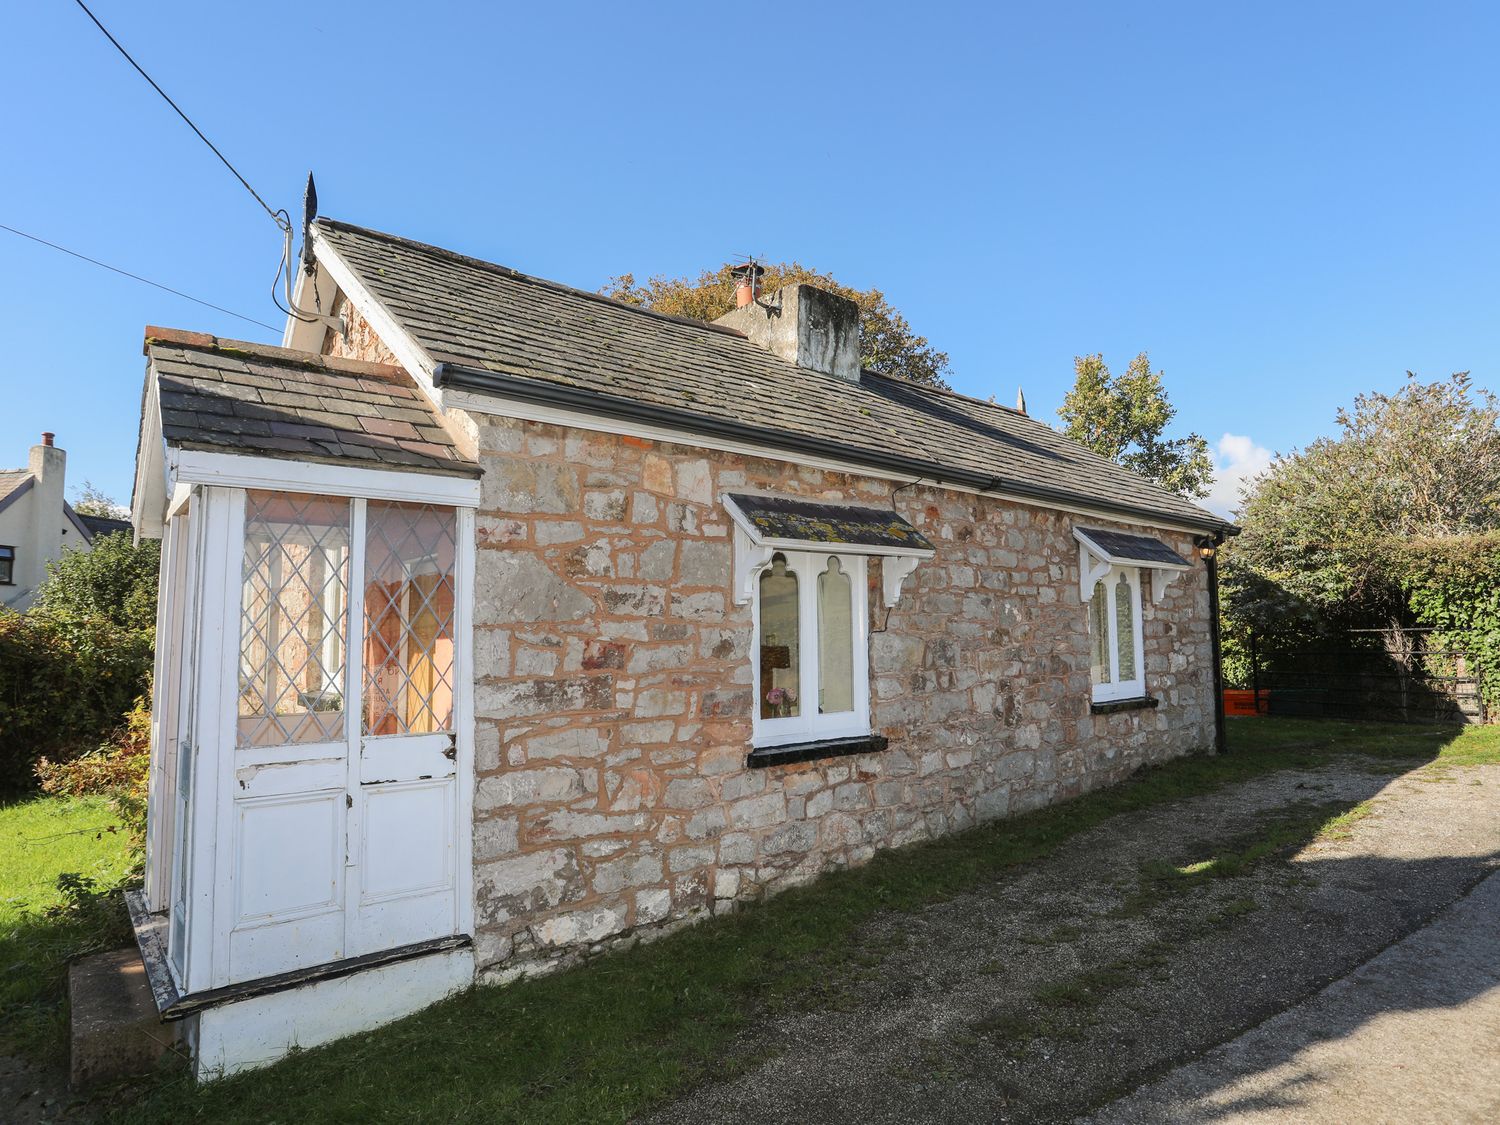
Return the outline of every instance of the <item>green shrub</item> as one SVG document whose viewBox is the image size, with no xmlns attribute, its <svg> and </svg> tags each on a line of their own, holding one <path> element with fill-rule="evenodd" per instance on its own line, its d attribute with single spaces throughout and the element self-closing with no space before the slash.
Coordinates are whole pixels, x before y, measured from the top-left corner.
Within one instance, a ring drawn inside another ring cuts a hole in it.
<svg viewBox="0 0 1500 1125">
<path fill-rule="evenodd" d="M 1500 712 L 1500 531 L 1483 534 L 1421 541 L 1407 545 L 1400 554 L 1399 577 L 1417 621 L 1438 631 L 1433 635 L 1434 647 L 1448 646 L 1463 652 L 1471 666 L 1470 674 L 1476 675 L 1485 704 L 1491 715 Z"/>
<path fill-rule="evenodd" d="M 136 545 L 130 533 L 120 532 L 98 537 L 89 551 L 68 551 L 48 566 L 47 576 L 39 590 L 31 612 L 47 616 L 89 619 L 104 618 L 120 628 L 149 633 L 154 630 L 161 542 L 147 539 Z"/>
<path fill-rule="evenodd" d="M 151 731 L 151 714 L 148 697 L 139 697 L 111 741 L 95 750 L 72 759 L 56 762 L 43 758 L 36 765 L 36 775 L 44 792 L 55 796 L 72 797 L 100 796 L 106 799 L 120 820 L 131 852 L 138 855 L 143 852 L 146 821 Z"/>
<path fill-rule="evenodd" d="M 18 793 L 35 785 L 34 768 L 39 759 L 66 760 L 100 745 L 119 725 L 134 701 L 147 690 L 152 659 L 151 634 L 119 626 L 104 618 L 53 617 L 35 613 L 21 615 L 0 612 L 0 790 Z"/>
</svg>

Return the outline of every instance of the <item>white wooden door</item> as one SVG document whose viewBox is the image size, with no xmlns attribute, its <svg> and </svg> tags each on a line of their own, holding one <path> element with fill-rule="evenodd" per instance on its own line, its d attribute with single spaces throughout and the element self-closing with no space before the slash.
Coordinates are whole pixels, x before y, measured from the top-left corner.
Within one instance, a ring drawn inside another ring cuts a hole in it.
<svg viewBox="0 0 1500 1125">
<path fill-rule="evenodd" d="M 455 736 L 459 607 L 456 512 L 441 506 L 253 491 L 246 493 L 238 688 L 229 860 L 219 874 L 230 900 L 227 946 L 215 983 L 248 980 L 460 933 L 466 920 L 461 873 L 467 871 L 467 804 L 460 793 L 458 743 Z"/>
<path fill-rule="evenodd" d="M 457 679 L 457 518 L 453 508 L 370 500 L 356 517 L 362 548 L 358 617 L 362 622 L 361 741 L 351 784 L 351 866 L 348 885 L 350 955 L 375 952 L 460 932 L 460 844 L 468 829 L 460 821 L 455 710 Z"/>
<path fill-rule="evenodd" d="M 231 841 L 219 865 L 217 909 L 227 914 L 227 946 L 215 960 L 214 984 L 230 984 L 333 961 L 347 956 L 346 913 L 351 740 L 357 733 L 358 669 L 347 642 L 357 541 L 350 499 L 252 490 L 244 495 L 244 530 L 238 620 L 239 652 L 231 809 L 219 837 Z"/>
</svg>

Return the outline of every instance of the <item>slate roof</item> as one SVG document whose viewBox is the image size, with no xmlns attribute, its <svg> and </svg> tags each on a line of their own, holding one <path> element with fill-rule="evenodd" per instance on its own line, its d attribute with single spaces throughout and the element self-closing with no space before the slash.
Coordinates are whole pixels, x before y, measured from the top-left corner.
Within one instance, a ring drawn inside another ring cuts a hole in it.
<svg viewBox="0 0 1500 1125">
<path fill-rule="evenodd" d="M 91 539 L 104 535 L 122 532 L 130 533 L 134 528 L 129 520 L 79 513 L 75 513 L 76 518 L 88 532 Z"/>
<path fill-rule="evenodd" d="M 32 481 L 32 475 L 28 469 L 17 469 L 13 470 L 0 470 L 0 506 L 4 506 L 13 494 L 17 494 L 29 487 Z"/>
<path fill-rule="evenodd" d="M 146 330 L 145 353 L 149 359 L 147 389 L 159 395 L 163 440 L 179 448 L 388 469 L 479 476 L 479 466 L 461 454 L 427 398 L 400 367 L 330 357 L 189 332 L 151 327 Z"/>
<path fill-rule="evenodd" d="M 830 504 L 779 497 L 732 493 L 728 497 L 762 538 L 787 539 L 807 542 L 934 550 L 932 543 L 895 511 L 854 505 Z"/>
<path fill-rule="evenodd" d="M 1104 529 L 1081 527 L 1074 529 L 1117 561 L 1138 562 L 1148 565 L 1163 564 L 1170 566 L 1190 566 L 1189 562 L 1161 541 L 1151 537 Z"/>
<path fill-rule="evenodd" d="M 851 461 L 880 465 L 898 459 L 981 476 L 993 489 L 1060 503 L 1071 502 L 1114 512 L 1164 517 L 1195 527 L 1229 529 L 1227 521 L 1070 441 L 1042 422 L 998 404 L 865 372 L 858 384 L 800 368 L 761 348 L 734 329 L 665 316 L 446 250 L 321 217 L 317 231 L 372 296 L 433 362 L 509 376 L 666 411 L 687 412 L 708 426 L 757 426 L 767 443 L 816 440 L 832 443 Z"/>
</svg>

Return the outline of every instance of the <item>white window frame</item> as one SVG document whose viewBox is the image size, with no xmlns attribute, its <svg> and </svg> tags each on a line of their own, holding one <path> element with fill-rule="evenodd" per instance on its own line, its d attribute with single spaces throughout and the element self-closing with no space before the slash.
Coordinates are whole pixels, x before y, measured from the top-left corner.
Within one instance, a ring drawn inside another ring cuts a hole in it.
<svg viewBox="0 0 1500 1125">
<path fill-rule="evenodd" d="M 1140 588 L 1141 567 L 1114 565 L 1101 575 L 1096 572 L 1093 576 L 1096 583 L 1102 581 L 1106 600 L 1105 615 L 1110 682 L 1092 684 L 1092 700 L 1097 703 L 1146 698 L 1143 641 L 1143 601 Z M 1119 681 L 1119 657 L 1117 599 L 1119 581 L 1122 574 L 1126 579 L 1132 603 L 1132 642 L 1134 650 L 1135 679 L 1123 682 Z M 1092 608 L 1090 604 L 1089 623 L 1091 652 L 1094 641 L 1092 635 Z M 1098 594 L 1090 590 L 1089 603 Z"/>
<path fill-rule="evenodd" d="M 759 578 L 765 568 L 757 571 L 752 599 L 753 639 L 751 651 L 754 689 L 752 704 L 752 745 L 757 748 L 867 735 L 871 732 L 869 698 L 869 622 L 866 556 L 825 550 L 777 548 L 775 553 L 785 557 L 788 571 L 797 577 L 799 618 L 799 715 L 776 718 L 761 718 L 761 605 Z M 853 697 L 852 711 L 821 715 L 817 710 L 819 695 L 819 645 L 817 603 L 818 576 L 825 571 L 831 559 L 837 559 L 850 584 Z"/>
</svg>

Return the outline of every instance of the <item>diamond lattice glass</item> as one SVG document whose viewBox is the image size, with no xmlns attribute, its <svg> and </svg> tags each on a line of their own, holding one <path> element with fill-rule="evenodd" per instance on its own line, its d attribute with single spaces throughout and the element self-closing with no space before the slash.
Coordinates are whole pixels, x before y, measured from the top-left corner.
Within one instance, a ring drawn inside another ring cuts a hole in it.
<svg viewBox="0 0 1500 1125">
<path fill-rule="evenodd" d="M 238 735 L 239 745 L 260 747 L 332 741 L 343 736 L 350 503 L 345 499 L 252 490 L 247 492 L 243 562 Z"/>
<path fill-rule="evenodd" d="M 364 732 L 369 735 L 424 733 L 451 730 L 453 705 L 456 517 L 453 509 L 430 505 L 370 502 L 367 507 L 364 607 L 365 682 Z"/>
</svg>

